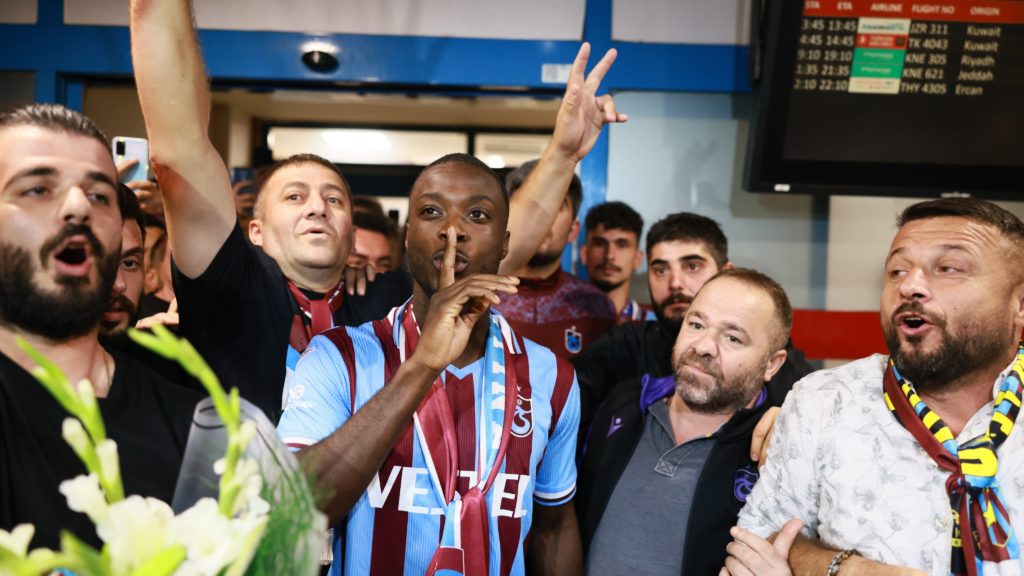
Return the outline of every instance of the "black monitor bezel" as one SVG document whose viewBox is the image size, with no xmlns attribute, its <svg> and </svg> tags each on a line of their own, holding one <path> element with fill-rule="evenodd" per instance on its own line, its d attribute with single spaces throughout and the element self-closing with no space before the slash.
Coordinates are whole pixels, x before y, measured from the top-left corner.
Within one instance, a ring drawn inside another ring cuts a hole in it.
<svg viewBox="0 0 1024 576">
<path fill-rule="evenodd" d="M 753 116 L 744 175 L 745 188 L 752 192 L 773 192 L 828 195 L 836 194 L 882 196 L 933 196 L 961 194 L 990 199 L 1024 199 L 1024 167 L 995 165 L 907 164 L 832 161 L 789 160 L 783 157 L 791 89 L 794 79 L 797 46 L 804 4 L 803 0 L 771 0 L 765 12 L 766 43 L 760 84 L 755 91 L 757 98 Z"/>
</svg>

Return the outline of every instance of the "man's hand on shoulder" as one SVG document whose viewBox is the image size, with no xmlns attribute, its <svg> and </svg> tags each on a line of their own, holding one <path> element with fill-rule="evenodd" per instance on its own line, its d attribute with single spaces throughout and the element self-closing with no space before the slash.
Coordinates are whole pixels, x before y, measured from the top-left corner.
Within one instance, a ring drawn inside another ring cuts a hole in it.
<svg viewBox="0 0 1024 576">
<path fill-rule="evenodd" d="M 377 273 L 376 269 L 372 264 L 368 263 L 363 266 L 345 266 L 343 273 L 347 295 L 353 296 L 357 294 L 361 296 L 365 295 L 368 286 L 376 279 Z"/>
</svg>

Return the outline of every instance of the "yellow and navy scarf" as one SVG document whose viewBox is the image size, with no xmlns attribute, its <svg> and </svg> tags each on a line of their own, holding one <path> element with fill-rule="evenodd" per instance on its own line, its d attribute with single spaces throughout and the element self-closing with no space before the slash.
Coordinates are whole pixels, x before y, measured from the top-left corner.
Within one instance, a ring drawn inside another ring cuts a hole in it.
<svg viewBox="0 0 1024 576">
<path fill-rule="evenodd" d="M 927 407 L 910 382 L 904 379 L 891 358 L 883 382 L 885 401 L 894 416 L 913 436 L 939 466 L 951 473 L 946 482 L 953 518 L 951 576 L 983 574 L 983 562 L 998 562 L 1017 559 L 1021 552 L 1002 498 L 1001 489 L 996 476 L 998 465 L 996 451 L 1011 433 L 1020 410 L 1024 381 L 1024 342 L 1020 342 L 1012 369 L 1003 381 L 994 403 L 994 412 L 987 432 L 960 445 L 942 419 Z M 964 546 L 962 525 L 968 530 L 968 544 Z"/>
</svg>

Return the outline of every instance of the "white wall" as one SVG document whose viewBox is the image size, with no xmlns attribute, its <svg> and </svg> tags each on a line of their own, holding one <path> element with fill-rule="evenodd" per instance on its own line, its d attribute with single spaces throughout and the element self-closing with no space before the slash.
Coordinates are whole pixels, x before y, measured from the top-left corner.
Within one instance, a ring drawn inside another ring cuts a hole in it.
<svg viewBox="0 0 1024 576">
<path fill-rule="evenodd" d="M 320 34 L 348 33 L 455 37 L 578 40 L 583 36 L 584 0 L 519 0 L 513 3 L 502 0 L 377 0 L 194 0 L 196 20 L 200 28 L 239 30 L 266 30 Z M 65 0 L 65 22 L 69 24 L 128 25 L 128 3 L 124 0 Z"/>
<path fill-rule="evenodd" d="M 749 41 L 751 0 L 613 0 L 612 37 L 616 40 L 644 42 L 702 44 L 737 44 L 746 45 Z"/>
<path fill-rule="evenodd" d="M 669 213 L 689 210 L 713 218 L 721 225 L 730 242 L 730 257 L 737 265 L 757 268 L 777 280 L 787 291 L 795 307 L 820 307 L 824 305 L 824 237 L 816 242 L 811 198 L 746 193 L 741 188 L 751 97 L 747 95 L 658 93 L 622 93 L 615 96 L 618 109 L 630 115 L 630 122 L 610 128 L 608 200 L 621 200 L 633 206 L 645 219 L 645 229 Z M 647 301 L 645 282 L 640 274 L 634 281 L 634 294 Z"/>
<path fill-rule="evenodd" d="M 830 200 L 830 215 L 828 241 L 828 262 L 826 307 L 832 310 L 878 310 L 884 262 L 896 230 L 895 225 L 898 214 L 906 207 L 923 199 L 917 198 L 885 198 L 842 196 L 833 196 Z M 1001 206 L 1024 219 L 1024 202 L 997 202 Z"/>
</svg>

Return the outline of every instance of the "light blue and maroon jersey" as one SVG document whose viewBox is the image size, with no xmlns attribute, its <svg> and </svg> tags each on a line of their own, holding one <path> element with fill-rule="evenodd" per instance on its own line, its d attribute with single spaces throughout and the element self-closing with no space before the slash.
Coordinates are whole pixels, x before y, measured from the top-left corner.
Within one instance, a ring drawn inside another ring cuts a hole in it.
<svg viewBox="0 0 1024 576">
<path fill-rule="evenodd" d="M 569 360 L 577 356 L 585 347 L 613 329 L 617 325 L 618 315 L 611 300 L 601 290 L 560 269 L 549 277 L 540 279 L 522 278 L 516 294 L 503 294 L 498 309 L 517 333 L 548 348 L 560 357 Z"/>
<path fill-rule="evenodd" d="M 504 343 L 511 351 L 519 388 L 509 445 L 501 470 L 487 494 L 487 505 L 490 516 L 490 575 L 524 575 L 524 540 L 531 527 L 534 503 L 552 506 L 566 503 L 574 496 L 576 479 L 575 454 L 579 412 L 579 393 L 572 366 L 540 345 L 507 332 Z M 410 421 L 366 490 L 344 521 L 335 527 L 333 575 L 423 575 L 440 541 L 442 518 L 446 505 L 433 488 L 416 430 Z M 314 338 L 299 362 L 287 393 L 285 410 L 277 429 L 281 437 L 295 451 L 331 435 L 383 387 L 389 375 L 385 354 L 397 352 L 391 345 L 399 330 L 388 319 L 358 326 L 337 328 Z M 464 494 L 476 480 L 476 450 L 480 443 L 477 436 L 484 358 L 462 368 L 450 365 L 442 375 L 455 422 L 460 465 L 458 491 Z"/>
</svg>

